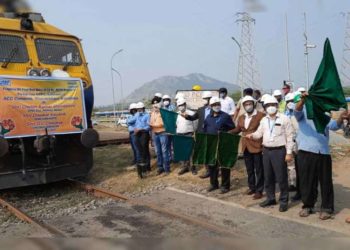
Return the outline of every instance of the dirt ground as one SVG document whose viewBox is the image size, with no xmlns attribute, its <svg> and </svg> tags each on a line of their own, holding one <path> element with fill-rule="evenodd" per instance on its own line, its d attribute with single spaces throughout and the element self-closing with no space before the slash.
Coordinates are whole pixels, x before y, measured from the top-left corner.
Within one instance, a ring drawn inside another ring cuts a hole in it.
<svg viewBox="0 0 350 250">
<path fill-rule="evenodd" d="M 344 222 L 345 218 L 350 215 L 350 145 L 332 145 L 333 165 L 333 173 L 335 193 L 335 203 L 336 213 L 333 219 L 325 222 L 319 220 L 317 214 L 313 215 L 306 219 L 302 219 L 297 215 L 301 207 L 300 202 L 290 204 L 290 208 L 288 212 L 283 214 L 278 212 L 278 206 L 265 209 L 260 208 L 258 205 L 261 201 L 254 201 L 251 197 L 244 194 L 247 189 L 247 178 L 243 160 L 238 161 L 231 174 L 231 190 L 229 193 L 222 195 L 218 191 L 211 193 L 207 193 L 208 179 L 204 180 L 198 177 L 204 170 L 202 169 L 196 177 L 190 173 L 178 177 L 179 164 L 171 164 L 172 173 L 168 176 L 156 176 L 156 170 L 155 159 L 153 159 L 152 173 L 146 179 L 142 180 L 138 179 L 134 168 L 129 164 L 132 156 L 129 145 L 115 146 L 110 146 L 96 149 L 95 153 L 96 157 L 96 163 L 89 180 L 96 184 L 108 189 L 125 194 L 133 198 L 138 198 L 149 195 L 159 190 L 170 189 L 184 191 L 188 194 L 198 194 L 208 198 L 231 203 L 243 208 L 278 218 L 285 219 L 332 230 L 350 235 L 350 226 Z"/>
</svg>

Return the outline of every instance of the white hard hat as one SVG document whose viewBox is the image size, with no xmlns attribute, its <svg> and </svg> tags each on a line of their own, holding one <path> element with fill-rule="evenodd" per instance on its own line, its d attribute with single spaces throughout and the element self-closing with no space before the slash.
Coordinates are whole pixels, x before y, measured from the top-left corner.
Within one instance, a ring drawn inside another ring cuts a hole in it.
<svg viewBox="0 0 350 250">
<path fill-rule="evenodd" d="M 242 104 L 246 103 L 244 102 L 252 101 L 254 104 L 256 100 L 251 96 L 245 96 L 242 100 Z"/>
<path fill-rule="evenodd" d="M 136 106 L 138 105 L 135 103 L 131 103 L 129 107 L 129 110 L 136 109 L 137 109 Z"/>
<path fill-rule="evenodd" d="M 162 94 L 161 93 L 157 93 L 153 96 L 160 98 L 162 98 Z"/>
<path fill-rule="evenodd" d="M 220 98 L 215 96 L 211 98 L 209 104 L 212 105 L 216 103 L 220 103 Z"/>
<path fill-rule="evenodd" d="M 166 99 L 171 99 L 169 95 L 164 95 L 162 98 L 163 100 Z"/>
<path fill-rule="evenodd" d="M 177 106 L 180 106 L 186 103 L 186 100 L 183 98 L 179 98 L 177 101 Z"/>
<path fill-rule="evenodd" d="M 264 94 L 261 98 L 261 102 L 264 103 L 267 97 L 268 97 L 272 96 L 268 94 Z"/>
<path fill-rule="evenodd" d="M 145 108 L 145 106 L 143 102 L 138 102 L 135 106 L 136 109 L 140 109 Z"/>
<path fill-rule="evenodd" d="M 282 96 L 282 92 L 279 90 L 275 90 L 273 93 L 274 98 L 275 97 L 278 96 Z"/>
<path fill-rule="evenodd" d="M 294 100 L 294 93 L 289 93 L 285 96 L 285 100 L 286 102 Z"/>
<path fill-rule="evenodd" d="M 299 87 L 297 91 L 300 92 L 306 92 L 306 89 L 304 87 L 300 87 L 300 89 Z"/>
<path fill-rule="evenodd" d="M 264 105 L 271 104 L 278 104 L 278 102 L 276 98 L 272 96 L 268 96 L 268 98 L 267 96 L 264 102 Z"/>
<path fill-rule="evenodd" d="M 184 94 L 182 93 L 177 93 L 175 97 L 175 101 L 176 100 L 183 98 L 184 98 Z"/>
<path fill-rule="evenodd" d="M 202 99 L 211 98 L 212 98 L 212 92 L 210 91 L 204 91 L 202 95 Z"/>
<path fill-rule="evenodd" d="M 56 69 L 52 71 L 51 75 L 52 77 L 63 78 L 69 78 L 70 76 L 67 72 L 60 69 Z"/>
</svg>

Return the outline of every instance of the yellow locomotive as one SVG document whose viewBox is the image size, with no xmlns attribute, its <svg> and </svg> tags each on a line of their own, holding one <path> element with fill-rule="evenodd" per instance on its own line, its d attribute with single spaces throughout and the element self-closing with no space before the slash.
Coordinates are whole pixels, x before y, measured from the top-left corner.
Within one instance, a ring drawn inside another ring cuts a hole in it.
<svg viewBox="0 0 350 250">
<path fill-rule="evenodd" d="M 68 77 L 81 79 L 83 83 L 84 93 L 86 118 L 88 127 L 92 129 L 91 116 L 94 100 L 93 87 L 86 60 L 83 51 L 80 39 L 46 23 L 41 14 L 31 12 L 26 9 L 14 11 L 6 5 L 0 7 L 0 76 L 25 76 L 50 78 L 51 77 Z M 85 176 L 93 166 L 93 153 L 92 148 L 98 139 L 98 134 L 91 129 L 87 129 L 83 134 L 85 138 L 80 134 L 67 134 L 52 136 L 7 139 L 1 138 L 0 149 L 0 189 L 48 183 L 74 177 Z M 36 143 L 41 145 L 39 151 Z"/>
</svg>

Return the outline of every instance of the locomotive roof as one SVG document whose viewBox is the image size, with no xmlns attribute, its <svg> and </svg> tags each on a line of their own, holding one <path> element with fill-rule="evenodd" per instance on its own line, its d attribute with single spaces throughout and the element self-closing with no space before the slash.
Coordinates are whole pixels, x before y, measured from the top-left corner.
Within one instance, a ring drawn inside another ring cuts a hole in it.
<svg viewBox="0 0 350 250">
<path fill-rule="evenodd" d="M 7 31 L 23 31 L 27 33 L 41 34 L 54 35 L 63 36 L 78 39 L 79 41 L 79 38 L 61 30 L 54 26 L 46 23 L 44 22 L 33 22 L 34 27 L 34 31 L 25 30 L 21 30 L 21 19 L 16 19 L 0 17 L 0 30 Z"/>
</svg>

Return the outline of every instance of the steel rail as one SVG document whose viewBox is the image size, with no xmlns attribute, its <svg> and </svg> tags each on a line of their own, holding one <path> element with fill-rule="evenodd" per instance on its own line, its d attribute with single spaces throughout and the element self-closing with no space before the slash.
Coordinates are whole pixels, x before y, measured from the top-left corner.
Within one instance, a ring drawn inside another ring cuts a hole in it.
<svg viewBox="0 0 350 250">
<path fill-rule="evenodd" d="M 215 225 L 210 223 L 193 217 L 169 210 L 168 208 L 164 208 L 159 206 L 155 204 L 134 200 L 136 199 L 131 199 L 121 194 L 112 192 L 86 183 L 75 180 L 70 179 L 69 182 L 84 190 L 88 193 L 97 197 L 102 198 L 109 198 L 118 201 L 122 200 L 132 205 L 139 206 L 143 206 L 167 216 L 183 220 L 184 221 L 189 224 L 195 225 L 217 233 L 223 234 L 226 236 L 232 236 L 237 237 L 248 236 L 242 232 L 238 233 L 228 229 L 221 226 Z"/>
<path fill-rule="evenodd" d="M 34 226 L 39 229 L 44 231 L 50 235 L 52 236 L 59 237 L 68 237 L 65 233 L 54 227 L 45 223 L 39 221 L 33 218 L 18 208 L 1 198 L 0 199 L 0 205 L 7 210 L 12 214 L 18 218 L 18 219 L 28 223 Z"/>
</svg>

